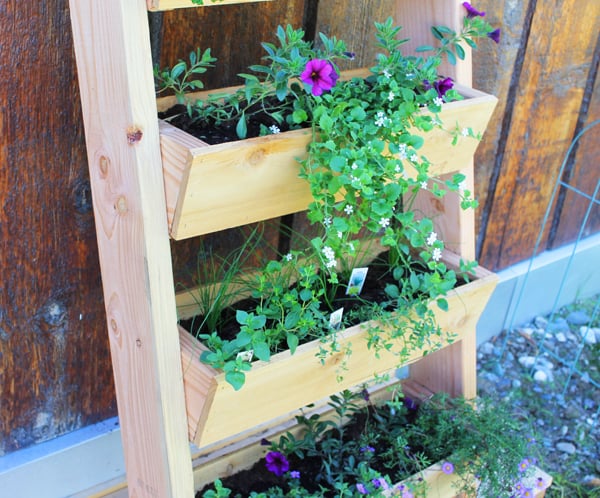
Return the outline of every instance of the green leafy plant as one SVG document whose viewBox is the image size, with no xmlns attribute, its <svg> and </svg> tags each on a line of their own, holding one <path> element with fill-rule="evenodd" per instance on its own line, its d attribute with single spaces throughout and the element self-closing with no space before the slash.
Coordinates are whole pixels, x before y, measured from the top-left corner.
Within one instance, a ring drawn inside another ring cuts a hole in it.
<svg viewBox="0 0 600 498">
<path fill-rule="evenodd" d="M 544 489 L 550 484 L 533 476 L 537 448 L 527 421 L 515 420 L 509 409 L 483 399 L 468 401 L 461 398 L 451 399 L 445 394 L 435 395 L 418 406 L 411 400 L 397 398 L 378 404 L 365 403 L 361 393 L 343 392 L 331 398 L 330 405 L 333 409 L 334 416 L 323 419 L 318 415 L 297 417 L 303 429 L 299 436 L 287 432 L 276 442 L 271 443 L 264 463 L 260 462 L 246 475 L 248 496 L 278 497 L 283 496 L 357 497 L 376 496 L 428 497 L 428 483 L 422 479 L 423 471 L 433 466 L 442 472 L 456 476 L 456 493 L 463 492 L 467 496 L 513 497 L 532 496 L 532 491 Z M 277 485 L 259 495 L 251 494 L 252 473 L 262 474 L 262 466 L 276 476 Z"/>
<path fill-rule="evenodd" d="M 304 127 L 313 129 L 306 159 L 299 161 L 299 175 L 309 183 L 312 199 L 306 215 L 319 234 L 310 239 L 305 249 L 282 255 L 280 260 L 268 262 L 254 284 L 256 308 L 237 312 L 240 333 L 233 339 L 224 339 L 211 331 L 203 336 L 212 350 L 202 355 L 202 361 L 227 372 L 227 378 L 238 390 L 251 363 L 239 355 L 250 350 L 256 358 L 267 361 L 273 353 L 286 346 L 293 352 L 302 340 L 327 337 L 329 342 L 321 348 L 321 354 L 336 350 L 336 341 L 327 317 L 334 311 L 332 303 L 350 261 L 357 258 L 363 244 L 375 240 L 388 255 L 389 274 L 395 279 L 388 286 L 384 305 L 364 303 L 363 314 L 372 313 L 379 323 L 369 326 L 369 344 L 377 355 L 382 349 L 397 351 L 399 364 L 417 347 L 438 347 L 442 338 L 430 303 L 447 310 L 446 293 L 456 285 L 458 275 L 442 261 L 444 242 L 437 237 L 433 220 L 416 211 L 415 198 L 425 190 L 440 198 L 450 191 L 460 196 L 462 209 L 470 209 L 478 205 L 460 173 L 445 181 L 430 173 L 430 161 L 419 151 L 427 139 L 427 133 L 442 126 L 439 115 L 444 103 L 461 98 L 450 79 L 438 76 L 437 71 L 444 55 L 452 62 L 465 56 L 464 44 L 474 47 L 476 38 L 492 36 L 496 31 L 469 4 L 461 32 L 438 26 L 431 29 L 440 46 L 421 49 L 434 52 L 428 57 L 403 54 L 399 28 L 390 20 L 375 24 L 378 55 L 367 76 L 347 79 L 341 75 L 335 61 L 353 57 L 343 41 L 319 35 L 319 46 L 305 40 L 305 32 L 288 27 L 276 29 L 277 44 L 263 43 L 266 54 L 262 64 L 249 66 L 250 73 L 240 74 L 246 83 L 236 92 L 186 100 L 188 117 L 197 123 L 233 128 L 239 138 L 246 138 L 257 115 L 267 120 L 261 127 L 260 134 L 276 134 L 283 130 Z M 201 73 L 214 61 L 208 51 L 191 55 L 189 65 L 181 61 L 172 69 L 155 70 L 159 88 L 173 91 L 179 97 L 197 85 L 190 76 Z M 457 127 L 447 139 L 456 142 L 460 135 L 476 140 L 470 127 Z"/>
</svg>

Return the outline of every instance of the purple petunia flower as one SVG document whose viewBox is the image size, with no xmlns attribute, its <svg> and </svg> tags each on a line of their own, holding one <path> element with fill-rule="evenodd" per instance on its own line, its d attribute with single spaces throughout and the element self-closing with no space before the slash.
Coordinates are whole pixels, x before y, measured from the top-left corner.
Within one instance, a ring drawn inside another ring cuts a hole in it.
<svg viewBox="0 0 600 498">
<path fill-rule="evenodd" d="M 433 85 L 428 80 L 424 80 L 423 84 L 426 90 L 433 88 L 437 91 L 439 98 L 443 97 L 449 90 L 453 88 L 454 84 L 452 78 L 446 77 L 447 78 L 442 78 L 434 82 Z"/>
<path fill-rule="evenodd" d="M 335 86 L 339 76 L 333 66 L 329 61 L 321 59 L 314 59 L 309 61 L 300 76 L 302 82 L 311 87 L 311 95 L 318 96 L 322 95 L 324 91 L 328 91 Z"/>
<path fill-rule="evenodd" d="M 500 35 L 501 31 L 500 28 L 498 28 L 488 33 L 487 36 L 491 39 L 496 43 L 499 43 L 500 41 Z"/>
<path fill-rule="evenodd" d="M 359 482 L 356 486 L 358 493 L 366 495 L 370 493 L 368 491 L 364 484 L 360 483 Z"/>
<path fill-rule="evenodd" d="M 454 471 L 454 466 L 451 462 L 447 461 L 442 464 L 441 469 L 443 473 L 449 475 L 453 473 Z"/>
<path fill-rule="evenodd" d="M 287 459 L 283 454 L 279 452 L 272 451 L 267 453 L 265 457 L 266 465 L 267 470 L 273 473 L 277 476 L 281 476 L 289 470 L 289 463 Z"/>
<path fill-rule="evenodd" d="M 294 479 L 299 479 L 301 474 L 300 473 L 299 471 L 291 471 L 290 473 L 290 477 Z"/>
<path fill-rule="evenodd" d="M 474 8 L 470 3 L 465 1 L 462 5 L 464 6 L 467 12 L 467 17 L 470 18 L 481 16 L 481 17 L 485 16 L 485 12 L 481 12 Z"/>
</svg>

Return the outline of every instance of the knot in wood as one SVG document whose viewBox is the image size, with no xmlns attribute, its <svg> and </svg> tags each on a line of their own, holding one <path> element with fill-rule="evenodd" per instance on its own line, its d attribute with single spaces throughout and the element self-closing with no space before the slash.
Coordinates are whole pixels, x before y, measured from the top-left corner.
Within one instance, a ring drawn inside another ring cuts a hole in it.
<svg viewBox="0 0 600 498">
<path fill-rule="evenodd" d="M 116 208 L 119 213 L 119 214 L 123 214 L 127 213 L 128 209 L 127 202 L 126 198 L 124 196 L 120 196 L 117 200 L 116 204 Z"/>
<path fill-rule="evenodd" d="M 255 166 L 263 162 L 266 155 L 264 149 L 260 148 L 259 149 L 253 150 L 249 156 L 248 157 L 248 162 L 251 166 Z"/>
<path fill-rule="evenodd" d="M 127 131 L 127 140 L 129 145 L 134 145 L 142 140 L 143 132 L 137 127 L 130 127 Z"/>
</svg>

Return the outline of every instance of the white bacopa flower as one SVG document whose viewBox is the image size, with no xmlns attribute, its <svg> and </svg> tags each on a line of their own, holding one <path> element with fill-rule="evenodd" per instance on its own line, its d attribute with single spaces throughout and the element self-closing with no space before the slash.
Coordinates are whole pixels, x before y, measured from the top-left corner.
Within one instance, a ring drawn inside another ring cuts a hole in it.
<svg viewBox="0 0 600 498">
<path fill-rule="evenodd" d="M 426 243 L 430 246 L 434 244 L 437 239 L 437 233 L 435 232 L 431 232 L 428 237 L 426 241 Z"/>
<path fill-rule="evenodd" d="M 442 106 L 443 102 L 442 98 L 440 97 L 435 97 L 433 101 L 434 105 L 438 106 Z"/>
<path fill-rule="evenodd" d="M 421 189 L 426 190 L 428 189 L 428 185 L 427 181 L 422 181 L 420 184 Z"/>
<path fill-rule="evenodd" d="M 384 112 L 382 111 L 378 111 L 376 115 L 376 117 L 375 124 L 379 127 L 381 127 L 385 125 L 386 121 L 386 117 Z"/>
<path fill-rule="evenodd" d="M 463 128 L 461 131 L 461 135 L 465 137 L 469 136 L 470 134 L 470 132 L 468 128 Z"/>
<path fill-rule="evenodd" d="M 418 162 L 418 156 L 416 154 L 412 154 L 410 158 L 410 161 L 415 162 L 415 163 Z"/>
<path fill-rule="evenodd" d="M 382 72 L 382 73 L 385 77 L 389 79 L 391 76 L 391 74 L 388 69 L 384 69 Z"/>
<path fill-rule="evenodd" d="M 346 205 L 344 209 L 345 213 L 349 215 L 353 213 L 353 206 L 349 204 L 347 205 Z"/>
<path fill-rule="evenodd" d="M 323 220 L 323 224 L 327 227 L 330 227 L 332 223 L 332 218 L 329 216 L 328 216 Z"/>
<path fill-rule="evenodd" d="M 390 91 L 387 98 L 389 102 L 390 101 L 394 101 L 393 100 L 395 97 L 394 93 Z"/>
<path fill-rule="evenodd" d="M 389 218 L 384 218 L 380 219 L 379 223 L 382 228 L 386 228 L 389 226 L 390 222 Z"/>
<path fill-rule="evenodd" d="M 289 262 L 290 261 L 292 261 L 293 257 L 294 256 L 290 253 L 287 253 L 284 257 L 285 260 Z"/>
<path fill-rule="evenodd" d="M 343 232 L 342 231 L 338 231 L 337 234 L 339 239 L 340 237 L 340 240 L 343 236 Z"/>
<path fill-rule="evenodd" d="M 277 134 L 281 132 L 280 128 L 275 125 L 271 125 L 269 128 L 269 129 L 272 134 Z"/>
<path fill-rule="evenodd" d="M 434 248 L 432 254 L 432 259 L 437 262 L 438 261 L 441 259 L 442 255 L 442 250 L 439 248 Z"/>
<path fill-rule="evenodd" d="M 395 168 L 395 172 L 398 173 L 400 173 L 402 170 L 402 168 L 400 164 L 396 164 Z"/>
<path fill-rule="evenodd" d="M 324 246 L 322 250 L 322 252 L 325 257 L 325 259 L 330 260 L 335 259 L 335 254 L 332 248 L 328 246 Z"/>
<path fill-rule="evenodd" d="M 358 167 L 357 163 L 355 162 L 354 162 L 351 167 L 352 170 L 356 170 Z"/>
<path fill-rule="evenodd" d="M 458 184 L 458 189 L 461 194 L 463 194 L 467 187 L 467 184 L 465 179 Z"/>
<path fill-rule="evenodd" d="M 331 259 L 326 262 L 326 267 L 329 268 L 335 267 L 337 264 L 336 260 L 335 259 Z"/>
</svg>

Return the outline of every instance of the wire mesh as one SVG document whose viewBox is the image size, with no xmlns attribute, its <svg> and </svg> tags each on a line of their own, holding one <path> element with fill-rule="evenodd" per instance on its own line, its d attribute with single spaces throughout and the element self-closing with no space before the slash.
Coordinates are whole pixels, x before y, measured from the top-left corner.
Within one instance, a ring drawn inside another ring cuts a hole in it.
<svg viewBox="0 0 600 498">
<path fill-rule="evenodd" d="M 532 291 L 527 285 L 541 244 L 547 229 L 547 225 L 554 208 L 557 195 L 563 189 L 584 200 L 587 204 L 572 250 L 561 278 L 560 282 L 548 320 L 549 325 L 556 322 L 561 313 L 562 294 L 568 281 L 571 268 L 577 254 L 577 249 L 586 232 L 586 227 L 594 209 L 600 209 L 600 175 L 597 180 L 591 195 L 563 180 L 565 168 L 572 153 L 581 138 L 594 127 L 600 124 L 600 120 L 596 120 L 586 126 L 576 135 L 569 148 L 561 165 L 551 198 L 548 204 L 525 276 L 516 298 L 515 305 L 510 316 L 508 329 L 501 347 L 501 358 L 506 353 L 508 341 L 517 330 L 516 318 L 524 301 L 525 291 Z M 549 327 L 544 328 L 544 333 L 531 339 L 536 342 L 537 351 L 531 371 L 535 371 L 537 364 L 545 358 L 551 358 L 568 368 L 568 374 L 562 382 L 562 397 L 568 394 L 570 386 L 575 382 L 584 382 L 592 389 L 600 389 L 600 374 L 594 377 L 589 374 L 589 365 L 581 366 L 582 354 L 586 348 L 597 347 L 600 353 L 600 347 L 596 338 L 591 336 L 600 325 L 600 300 L 597 300 L 588 316 L 587 326 L 580 326 L 578 344 L 575 349 L 560 353 L 554 348 L 548 347 L 548 336 L 553 333 Z M 600 416 L 600 405 L 598 405 L 592 419 L 594 424 L 598 424 L 598 420 Z"/>
</svg>

